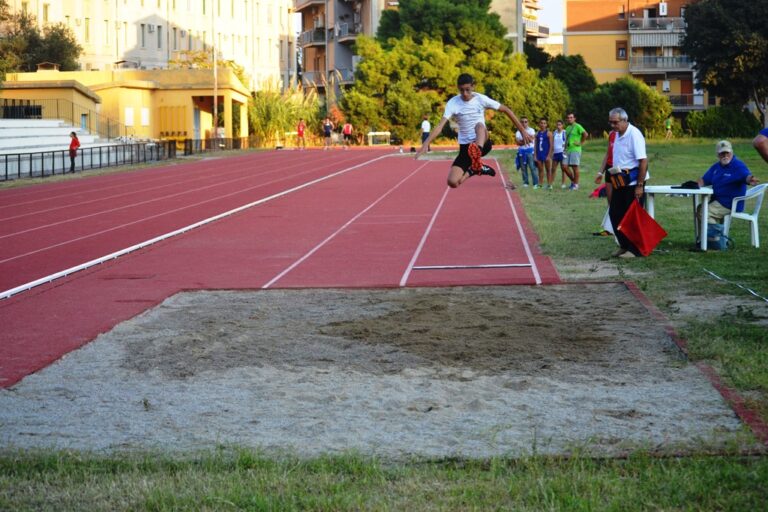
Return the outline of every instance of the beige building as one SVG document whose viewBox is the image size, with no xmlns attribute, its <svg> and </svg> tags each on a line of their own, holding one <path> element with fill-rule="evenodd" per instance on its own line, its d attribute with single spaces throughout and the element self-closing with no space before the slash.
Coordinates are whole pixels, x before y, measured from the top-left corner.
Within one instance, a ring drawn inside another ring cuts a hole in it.
<svg viewBox="0 0 768 512">
<path fill-rule="evenodd" d="M 539 5 L 538 0 L 492 0 L 491 11 L 499 15 L 502 23 L 507 29 L 507 38 L 513 40 L 516 52 L 522 52 L 524 41 L 537 46 L 539 40 L 549 36 L 549 28 L 539 24 L 538 17 Z"/>
<path fill-rule="evenodd" d="M 122 67 L 142 69 L 167 69 L 170 62 L 184 59 L 186 52 L 211 52 L 212 46 L 217 52 L 217 59 L 232 60 L 244 68 L 250 82 L 244 85 L 250 90 L 259 90 L 266 82 L 279 84 L 283 87 L 295 82 L 296 68 L 295 32 L 292 21 L 293 0 L 7 0 L 12 12 L 25 11 L 35 15 L 40 26 L 62 22 L 70 28 L 84 50 L 80 60 L 82 70 L 110 71 Z"/>
<path fill-rule="evenodd" d="M 38 117 L 64 120 L 89 132 L 104 137 L 124 136 L 181 141 L 188 139 L 196 140 L 213 138 L 213 96 L 217 97 L 223 124 L 216 124 L 222 138 L 243 138 L 248 136 L 247 123 L 247 102 L 251 94 L 239 81 L 230 68 L 219 68 L 217 86 L 213 88 L 210 70 L 185 69 L 181 70 L 140 70 L 126 69 L 107 71 L 83 71 L 61 72 L 54 70 L 41 70 L 31 73 L 9 73 L 6 81 L 1 83 L 3 102 L 25 101 L 37 106 L 40 111 Z M 104 133 L 107 124 L 115 126 L 111 134 Z"/>
</svg>

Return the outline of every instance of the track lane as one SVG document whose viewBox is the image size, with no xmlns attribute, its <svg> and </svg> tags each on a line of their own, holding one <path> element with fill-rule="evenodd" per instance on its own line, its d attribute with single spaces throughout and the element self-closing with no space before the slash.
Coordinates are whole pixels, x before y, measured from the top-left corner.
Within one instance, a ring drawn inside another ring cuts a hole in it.
<svg viewBox="0 0 768 512">
<path fill-rule="evenodd" d="M 35 230 L 0 240 L 0 290 L 7 290 L 90 260 L 122 249 L 250 202 L 266 197 L 336 170 L 340 165 L 361 163 L 386 152 L 350 152 L 335 157 L 320 159 L 312 169 L 299 172 L 284 172 L 285 166 L 278 166 L 277 170 L 265 164 L 261 173 L 251 173 L 247 181 L 220 183 L 214 181 L 209 188 L 158 200 L 149 206 L 137 205 L 125 209 L 113 208 L 111 214 L 104 213 L 87 217 L 81 222 L 45 225 Z M 219 194 L 209 198 L 208 190 L 217 189 Z"/>
</svg>

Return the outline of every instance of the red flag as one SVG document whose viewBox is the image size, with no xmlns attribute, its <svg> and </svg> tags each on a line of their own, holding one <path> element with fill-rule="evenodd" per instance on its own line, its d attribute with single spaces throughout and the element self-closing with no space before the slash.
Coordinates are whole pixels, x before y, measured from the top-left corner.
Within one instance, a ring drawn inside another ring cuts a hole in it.
<svg viewBox="0 0 768 512">
<path fill-rule="evenodd" d="M 667 236 L 667 232 L 645 211 L 637 200 L 634 200 L 617 228 L 620 231 L 626 236 L 643 256 L 648 256 L 663 238 Z"/>
</svg>

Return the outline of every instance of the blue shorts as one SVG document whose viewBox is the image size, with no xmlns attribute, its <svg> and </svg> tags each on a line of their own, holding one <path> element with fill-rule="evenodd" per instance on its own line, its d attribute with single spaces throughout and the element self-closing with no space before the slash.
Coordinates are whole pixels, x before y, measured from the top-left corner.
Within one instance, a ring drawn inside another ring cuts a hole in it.
<svg viewBox="0 0 768 512">
<path fill-rule="evenodd" d="M 537 150 L 536 153 L 536 161 L 543 162 L 544 162 L 548 159 L 549 155 L 549 151 L 541 151 L 541 152 Z"/>
<path fill-rule="evenodd" d="M 553 162 L 562 162 L 564 159 L 564 154 L 562 153 L 554 153 L 552 158 Z"/>
</svg>

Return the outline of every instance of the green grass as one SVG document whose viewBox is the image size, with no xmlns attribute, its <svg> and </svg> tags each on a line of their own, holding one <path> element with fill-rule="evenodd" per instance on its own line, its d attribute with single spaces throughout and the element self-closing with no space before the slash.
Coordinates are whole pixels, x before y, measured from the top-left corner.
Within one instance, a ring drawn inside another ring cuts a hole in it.
<svg viewBox="0 0 768 512">
<path fill-rule="evenodd" d="M 656 458 L 640 451 L 625 459 L 599 460 L 576 455 L 570 458 L 534 457 L 514 459 L 389 462 L 354 454 L 305 460 L 267 457 L 251 449 L 220 449 L 204 453 L 97 454 L 63 451 L 0 452 L 0 510 L 578 510 L 764 510 L 768 494 L 768 458 L 733 455 Z M 768 339 L 758 300 L 734 285 L 713 279 L 704 268 L 768 297 L 768 268 L 765 248 L 751 249 L 745 223 L 734 224 L 735 249 L 727 252 L 694 253 L 690 199 L 657 197 L 656 217 L 670 234 L 651 257 L 624 261 L 607 258 L 615 246 L 610 238 L 593 236 L 605 210 L 605 201 L 587 199 L 590 183 L 604 153 L 605 141 L 589 141 L 584 156 L 581 192 L 520 190 L 527 213 L 541 239 L 542 251 L 551 256 L 566 280 L 576 278 L 565 269 L 615 264 L 619 278 L 632 279 L 661 310 L 676 320 L 694 361 L 707 361 L 768 420 Z M 699 177 L 714 160 L 714 141 L 649 142 L 652 182 L 660 184 L 678 183 Z M 740 306 L 708 316 L 680 314 L 680 301 L 709 301 L 725 297 Z M 762 181 L 768 181 L 768 168 L 745 141 L 736 141 L 735 151 Z M 513 169 L 511 152 L 493 151 L 507 169 Z M 768 246 L 768 219 L 761 214 L 761 239 Z"/>
<path fill-rule="evenodd" d="M 252 451 L 220 451 L 177 459 L 162 455 L 103 456 L 65 452 L 8 454 L 0 460 L 0 509 L 7 510 L 441 510 L 732 510 L 760 510 L 768 492 L 768 459 L 707 456 L 657 459 L 639 453 L 627 459 L 552 458 L 496 459 L 485 461 L 414 461 L 410 463 L 393 464 L 354 455 L 307 460 L 263 458 Z"/>
</svg>

